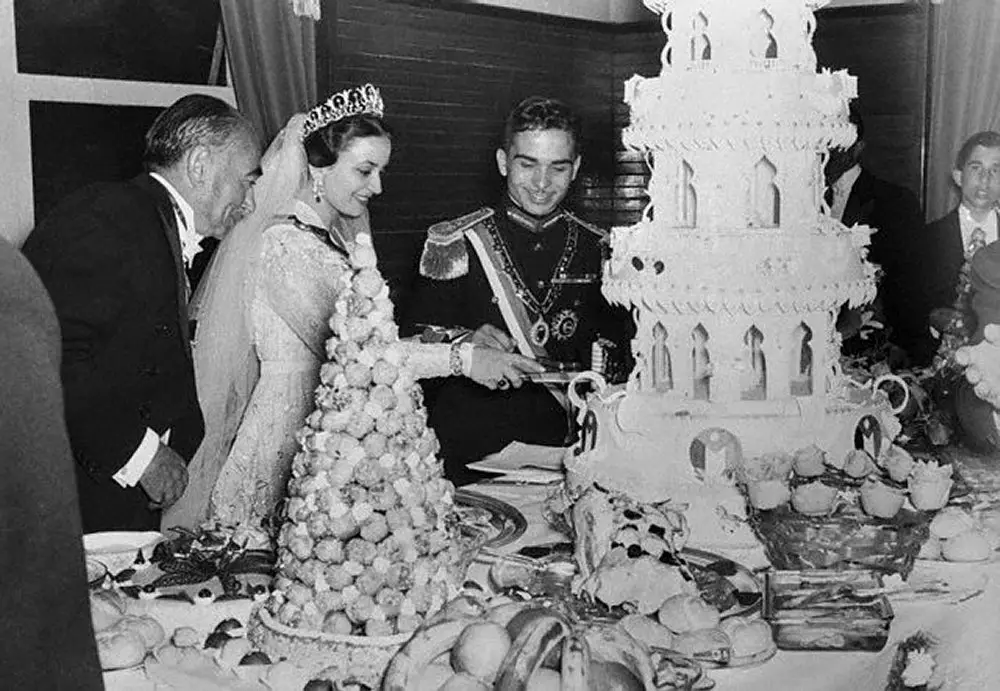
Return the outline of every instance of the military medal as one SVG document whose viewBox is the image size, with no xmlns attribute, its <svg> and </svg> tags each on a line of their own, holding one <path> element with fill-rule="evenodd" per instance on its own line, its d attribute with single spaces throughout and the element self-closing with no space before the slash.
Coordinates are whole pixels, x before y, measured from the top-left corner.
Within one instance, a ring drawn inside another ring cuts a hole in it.
<svg viewBox="0 0 1000 691">
<path fill-rule="evenodd" d="M 490 233 L 492 245 L 501 259 L 501 269 L 513 283 L 515 296 L 531 311 L 539 316 L 531 325 L 527 337 L 535 347 L 542 348 L 553 336 L 561 340 L 566 340 L 574 334 L 579 322 L 579 318 L 574 311 L 568 309 L 560 311 L 552 325 L 546 322 L 546 317 L 562 293 L 562 283 L 572 283 L 576 281 L 566 280 L 567 269 L 575 255 L 578 241 L 578 232 L 575 225 L 571 224 L 562 253 L 548 282 L 548 289 L 541 300 L 537 299 L 527 286 L 495 224 L 491 223 L 486 226 Z M 540 281 L 539 288 L 544 284 Z"/>
<path fill-rule="evenodd" d="M 570 339 L 576 332 L 579 322 L 579 317 L 572 309 L 563 309 L 558 313 L 553 321 L 552 328 L 552 334 L 557 340 L 562 341 Z"/>
<path fill-rule="evenodd" d="M 540 317 L 532 324 L 530 331 L 530 337 L 533 344 L 538 347 L 543 347 L 548 342 L 550 335 L 550 326 Z"/>
</svg>

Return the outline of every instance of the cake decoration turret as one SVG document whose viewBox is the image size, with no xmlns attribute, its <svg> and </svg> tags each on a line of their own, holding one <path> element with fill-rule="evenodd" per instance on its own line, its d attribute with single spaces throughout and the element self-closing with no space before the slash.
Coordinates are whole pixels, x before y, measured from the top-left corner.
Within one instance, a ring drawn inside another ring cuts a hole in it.
<svg viewBox="0 0 1000 691">
<path fill-rule="evenodd" d="M 812 42 L 819 0 L 643 0 L 660 18 L 665 38 L 658 77 L 633 76 L 624 86 L 632 120 L 623 133 L 624 145 L 642 153 L 650 169 L 648 203 L 637 225 L 612 230 L 612 255 L 604 268 L 603 290 L 609 301 L 631 308 L 636 324 L 635 367 L 625 388 L 602 387 L 581 406 L 580 419 L 587 433 L 566 460 L 571 484 L 581 488 L 591 482 L 651 502 L 673 501 L 697 504 L 708 493 L 715 497 L 713 508 L 732 515 L 735 501 L 730 478 L 742 458 L 816 445 L 829 454 L 843 456 L 854 448 L 860 425 L 872 446 L 885 446 L 900 430 L 884 393 L 848 383 L 839 368 L 840 340 L 834 324 L 841 305 L 859 306 L 875 298 L 875 267 L 866 258 L 871 228 L 848 228 L 831 216 L 823 197 L 823 170 L 830 147 L 847 147 L 856 139 L 848 108 L 857 91 L 856 79 L 844 71 L 818 70 Z M 691 516 L 693 544 L 726 542 L 716 526 L 702 535 Z"/>
</svg>

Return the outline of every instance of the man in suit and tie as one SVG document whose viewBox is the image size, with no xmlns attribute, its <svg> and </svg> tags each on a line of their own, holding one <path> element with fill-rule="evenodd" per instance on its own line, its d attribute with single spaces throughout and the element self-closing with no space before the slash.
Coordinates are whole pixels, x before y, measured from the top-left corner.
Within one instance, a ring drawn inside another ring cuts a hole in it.
<svg viewBox="0 0 1000 691">
<path fill-rule="evenodd" d="M 78 504 L 69 442 L 63 415 L 63 398 L 59 380 L 60 347 L 58 322 L 52 304 L 27 260 L 0 237 L 0 374 L 4 397 L 0 410 L 0 457 L 4 465 L 0 493 L 0 553 L 3 557 L 3 586 L 0 591 L 0 676 L 6 689 L 41 688 L 70 691 L 97 691 L 103 687 L 89 609 Z"/>
<path fill-rule="evenodd" d="M 67 417 L 85 531 L 157 529 L 160 509 L 175 503 L 187 484 L 186 466 L 204 432 L 195 386 L 187 311 L 190 290 L 185 272 L 197 252 L 201 236 L 222 236 L 253 208 L 252 186 L 259 172 L 259 143 L 250 123 L 226 102 L 202 94 L 183 97 L 158 116 L 146 136 L 144 163 L 147 172 L 127 182 L 95 184 L 64 200 L 30 235 L 23 249 L 53 298 L 62 331 L 62 380 L 65 391 Z"/>
<path fill-rule="evenodd" d="M 929 251 L 925 258 L 925 271 L 929 311 L 941 308 L 952 308 L 958 295 L 957 290 L 958 280 L 963 264 L 975 254 L 976 250 L 998 240 L 998 214 L 997 205 L 1000 200 L 1000 132 L 985 131 L 974 134 L 964 142 L 958 153 L 952 178 L 961 193 L 960 204 L 948 214 L 928 225 L 926 234 Z"/>
<path fill-rule="evenodd" d="M 927 360 L 934 351 L 927 335 L 926 323 L 919 319 L 913 308 L 914 284 L 919 282 L 919 262 L 914 259 L 919 236 L 924 227 L 919 200 L 910 190 L 876 177 L 862 163 L 862 154 L 865 147 L 864 124 L 856 108 L 852 107 L 850 117 L 857 129 L 858 138 L 851 148 L 831 151 L 825 171 L 828 192 L 826 197 L 832 216 L 848 226 L 866 225 L 876 229 L 870 240 L 869 259 L 882 268 L 877 300 L 885 325 L 891 329 L 891 342 L 903 349 L 913 361 Z M 848 337 L 852 329 L 845 325 L 858 313 L 844 309 L 838 327 Z M 849 338 L 845 343 L 845 350 L 849 352 L 853 344 Z"/>
</svg>

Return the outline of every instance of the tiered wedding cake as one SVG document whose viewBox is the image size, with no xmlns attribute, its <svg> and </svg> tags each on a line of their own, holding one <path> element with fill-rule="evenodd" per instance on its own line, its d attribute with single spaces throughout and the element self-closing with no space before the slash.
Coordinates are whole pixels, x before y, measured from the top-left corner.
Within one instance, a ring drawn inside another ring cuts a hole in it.
<svg viewBox="0 0 1000 691">
<path fill-rule="evenodd" d="M 581 404 L 582 440 L 566 460 L 571 487 L 581 489 L 593 484 L 645 501 L 688 503 L 693 544 L 716 546 L 752 539 L 748 531 L 724 520 L 743 512 L 743 503 L 727 477 L 741 459 L 816 445 L 834 457 L 844 457 L 860 434 L 876 447 L 900 429 L 882 393 L 847 383 L 838 366 L 840 341 L 834 325 L 841 304 L 860 305 L 875 297 L 874 266 L 866 261 L 869 227 L 847 228 L 831 217 L 823 199 L 823 169 L 829 148 L 850 146 L 856 136 L 848 118 L 848 103 L 856 94 L 856 79 L 843 71 L 818 71 L 811 43 L 815 26 L 814 10 L 826 0 L 643 0 L 660 18 L 666 37 L 658 78 L 631 77 L 624 87 L 632 122 L 622 135 L 626 146 L 644 153 L 651 170 L 648 205 L 638 225 L 612 231 L 612 258 L 604 268 L 604 292 L 610 301 L 632 308 L 637 327 L 633 350 L 637 363 L 626 387 L 603 387 Z"/>
</svg>

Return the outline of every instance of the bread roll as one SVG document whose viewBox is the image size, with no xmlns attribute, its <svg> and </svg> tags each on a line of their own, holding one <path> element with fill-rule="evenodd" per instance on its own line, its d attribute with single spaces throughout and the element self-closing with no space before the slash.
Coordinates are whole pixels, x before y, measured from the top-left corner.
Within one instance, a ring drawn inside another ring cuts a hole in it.
<svg viewBox="0 0 1000 691">
<path fill-rule="evenodd" d="M 676 634 L 702 629 L 712 628 L 718 625 L 721 617 L 719 611 L 696 595 L 680 594 L 671 597 L 664 601 L 658 611 L 657 617 L 660 623 Z"/>
<path fill-rule="evenodd" d="M 619 625 L 634 638 L 648 646 L 671 649 L 673 638 L 672 632 L 665 626 L 655 621 L 650 617 L 639 614 L 633 614 L 625 617 L 619 621 Z"/>
<path fill-rule="evenodd" d="M 111 628 L 123 618 L 125 610 L 125 604 L 113 590 L 90 591 L 90 606 L 93 628 L 95 633 Z"/>
<path fill-rule="evenodd" d="M 990 543 L 985 536 L 977 530 L 970 530 L 942 541 L 942 556 L 949 561 L 967 562 L 986 561 L 991 555 Z"/>
<path fill-rule="evenodd" d="M 130 631 L 137 633 L 143 641 L 146 649 L 151 650 L 164 642 L 166 638 L 166 634 L 164 630 L 157 620 L 149 616 L 127 616 L 118 621 L 112 629 L 119 632 Z"/>
<path fill-rule="evenodd" d="M 754 481 L 748 485 L 747 489 L 751 505 L 760 510 L 770 510 L 787 503 L 790 499 L 791 495 L 790 489 L 784 481 L 776 480 L 763 480 L 761 481 Z"/>
<path fill-rule="evenodd" d="M 123 669 L 139 665 L 144 660 L 147 650 L 142 638 L 136 631 L 114 631 L 97 633 L 96 637 L 99 659 L 103 671 Z"/>
<path fill-rule="evenodd" d="M 929 528 L 931 535 L 941 539 L 948 539 L 976 527 L 975 520 L 959 507 L 951 506 L 942 509 L 931 522 Z"/>
<path fill-rule="evenodd" d="M 797 450 L 794 455 L 794 462 L 793 466 L 796 474 L 802 477 L 813 477 L 821 475 L 825 472 L 826 453 L 815 445 L 810 446 Z"/>
</svg>

